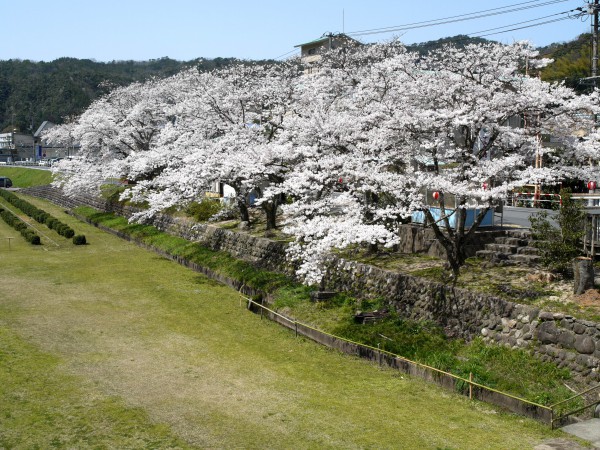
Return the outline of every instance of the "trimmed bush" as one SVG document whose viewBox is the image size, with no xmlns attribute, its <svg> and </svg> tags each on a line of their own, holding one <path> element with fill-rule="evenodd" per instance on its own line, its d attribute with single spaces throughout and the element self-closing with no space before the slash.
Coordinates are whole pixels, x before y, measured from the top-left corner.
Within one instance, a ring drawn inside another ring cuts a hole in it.
<svg viewBox="0 0 600 450">
<path fill-rule="evenodd" d="M 0 216 L 8 225 L 12 226 L 15 230 L 19 231 L 25 240 L 34 245 L 40 245 L 41 243 L 40 237 L 32 230 L 22 221 L 18 217 L 14 215 L 10 212 L 6 210 L 0 209 Z"/>
<path fill-rule="evenodd" d="M 38 222 L 44 224 L 49 228 L 54 230 L 59 234 L 68 239 L 72 238 L 75 234 L 74 230 L 45 211 L 38 208 L 17 196 L 10 191 L 0 190 L 0 195 L 11 204 Z"/>
<path fill-rule="evenodd" d="M 186 213 L 191 216 L 197 221 L 202 222 L 209 220 L 213 216 L 220 212 L 223 208 L 223 207 L 220 201 L 215 199 L 209 198 L 205 198 L 198 202 L 193 202 L 186 208 Z"/>
<path fill-rule="evenodd" d="M 73 244 L 76 245 L 86 245 L 87 242 L 86 239 L 85 235 L 77 235 L 73 236 Z"/>
</svg>

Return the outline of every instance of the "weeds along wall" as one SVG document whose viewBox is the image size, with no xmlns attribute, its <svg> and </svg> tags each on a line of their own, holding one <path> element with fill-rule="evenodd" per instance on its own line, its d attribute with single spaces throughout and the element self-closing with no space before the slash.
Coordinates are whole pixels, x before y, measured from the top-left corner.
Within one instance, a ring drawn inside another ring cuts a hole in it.
<svg viewBox="0 0 600 450">
<path fill-rule="evenodd" d="M 536 308 L 507 301 L 494 296 L 451 287 L 436 282 L 330 256 L 327 262 L 327 274 L 324 285 L 327 289 L 347 292 L 360 298 L 383 298 L 389 306 L 403 317 L 430 320 L 442 325 L 449 336 L 470 339 L 481 336 L 487 341 L 516 348 L 528 349 L 542 359 L 570 369 L 579 378 L 591 384 L 600 381 L 600 323 L 581 320 L 568 315 L 541 311 Z M 156 217 L 154 224 L 158 228 L 189 240 L 200 242 L 211 249 L 227 251 L 233 256 L 251 261 L 270 270 L 288 273 L 292 270 L 285 260 L 285 243 L 278 242 L 208 225 L 195 223 L 166 216 Z M 403 251 L 436 254 L 431 238 L 424 231 L 419 235 L 417 227 L 407 227 Z M 117 212 L 127 216 L 133 212 L 124 207 Z M 96 203 L 89 205 L 99 209 L 112 210 Z M 487 241 L 488 237 L 481 237 L 481 245 Z M 59 203 L 58 197 L 51 200 Z"/>
<path fill-rule="evenodd" d="M 529 350 L 544 361 L 552 362 L 561 367 L 568 367 L 578 378 L 591 384 L 600 382 L 600 323 L 581 320 L 568 315 L 541 311 L 537 308 L 512 302 L 490 295 L 452 287 L 436 282 L 330 256 L 326 262 L 327 272 L 324 285 L 326 289 L 347 292 L 360 298 L 383 298 L 389 306 L 403 317 L 430 320 L 443 326 L 447 335 L 468 340 L 481 336 L 488 342 Z M 154 223 L 157 227 L 185 238 L 201 242 L 211 249 L 228 251 L 234 256 L 252 261 L 271 270 L 290 273 L 291 267 L 285 262 L 285 244 L 204 224 L 194 224 L 169 217 L 161 217 Z M 407 226 L 404 232 L 407 236 L 406 243 L 411 248 L 402 250 L 435 254 L 440 250 L 434 250 L 430 238 L 424 230 L 419 234 L 419 228 Z M 497 237 L 497 232 L 488 236 L 482 234 L 479 240 L 481 245 Z M 479 247 L 474 244 L 473 253 Z"/>
</svg>

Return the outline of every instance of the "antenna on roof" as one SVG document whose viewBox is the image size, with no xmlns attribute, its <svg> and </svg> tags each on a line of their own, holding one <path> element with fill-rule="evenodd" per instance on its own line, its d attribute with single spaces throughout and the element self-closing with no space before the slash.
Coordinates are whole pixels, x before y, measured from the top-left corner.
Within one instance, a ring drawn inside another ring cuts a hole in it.
<svg viewBox="0 0 600 450">
<path fill-rule="evenodd" d="M 343 8 L 342 13 L 342 29 L 343 31 L 341 32 L 345 34 L 345 12 Z"/>
</svg>

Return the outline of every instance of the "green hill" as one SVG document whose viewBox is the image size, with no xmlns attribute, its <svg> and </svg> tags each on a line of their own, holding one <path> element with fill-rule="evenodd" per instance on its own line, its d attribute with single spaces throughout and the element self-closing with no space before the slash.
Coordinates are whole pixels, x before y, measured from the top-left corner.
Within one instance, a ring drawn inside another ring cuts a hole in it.
<svg viewBox="0 0 600 450">
<path fill-rule="evenodd" d="M 145 61 L 126 61 L 98 62 L 87 59 L 62 58 L 49 62 L 36 62 L 28 60 L 10 60 L 0 61 L 0 130 L 10 130 L 14 128 L 23 132 L 33 132 L 45 120 L 61 124 L 66 117 L 79 114 L 95 99 L 108 91 L 107 86 L 124 85 L 154 77 L 164 77 L 172 75 L 186 67 L 197 66 L 204 70 L 228 65 L 238 60 L 231 58 L 199 59 L 183 62 L 167 58 Z"/>
<path fill-rule="evenodd" d="M 565 81 L 566 85 L 580 90 L 584 90 L 590 86 L 581 83 L 579 79 L 591 76 L 591 34 L 581 34 L 577 39 L 563 43 L 554 43 L 546 47 L 539 48 L 540 54 L 547 58 L 551 58 L 555 61 L 541 71 L 542 80 L 549 81 Z"/>
<path fill-rule="evenodd" d="M 165 57 L 154 60 L 98 62 L 87 59 L 62 58 L 49 62 L 38 62 L 17 59 L 0 61 L 0 131 L 8 131 L 14 128 L 22 132 L 33 132 L 45 120 L 61 124 L 67 117 L 80 114 L 95 99 L 107 92 L 109 86 L 127 85 L 135 81 L 141 81 L 154 77 L 171 76 L 186 67 L 198 66 L 203 71 L 232 64 L 238 60 L 231 58 L 199 59 L 188 61 L 178 61 Z M 590 34 L 583 34 L 574 40 L 564 43 L 556 43 L 540 49 L 544 56 L 554 58 L 555 62 L 542 71 L 542 78 L 549 81 L 565 80 L 568 85 L 583 90 L 579 80 L 590 75 Z M 463 46 L 472 43 L 491 42 L 482 38 L 472 38 L 463 34 L 431 41 L 408 45 L 409 50 L 424 54 L 447 43 Z"/>
</svg>

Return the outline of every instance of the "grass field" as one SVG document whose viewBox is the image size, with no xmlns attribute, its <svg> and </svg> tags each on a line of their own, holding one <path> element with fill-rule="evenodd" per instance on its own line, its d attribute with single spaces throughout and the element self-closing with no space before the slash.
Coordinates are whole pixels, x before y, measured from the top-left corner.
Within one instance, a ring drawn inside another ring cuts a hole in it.
<svg viewBox="0 0 600 450">
<path fill-rule="evenodd" d="M 2 265 L 0 296 L 0 448 L 461 448 L 530 448 L 548 439 L 565 436 L 533 421 L 504 413 L 369 363 L 326 350 L 248 312 L 240 303 L 236 292 L 65 215 L 60 209 L 32 201 L 88 237 L 89 245 L 77 247 L 59 235 L 35 248 L 0 221 L 0 258 Z"/>
<path fill-rule="evenodd" d="M 14 187 L 24 188 L 39 185 L 51 184 L 52 180 L 52 171 L 45 169 L 35 169 L 20 167 L 14 167 L 0 166 L 0 176 L 8 177 L 12 180 Z"/>
</svg>

